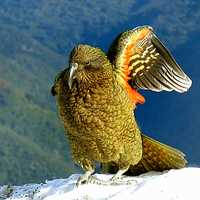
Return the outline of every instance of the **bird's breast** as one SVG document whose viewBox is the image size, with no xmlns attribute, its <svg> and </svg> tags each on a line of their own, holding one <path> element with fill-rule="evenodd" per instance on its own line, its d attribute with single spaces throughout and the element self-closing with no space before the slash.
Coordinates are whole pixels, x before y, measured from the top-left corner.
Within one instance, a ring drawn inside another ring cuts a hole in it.
<svg viewBox="0 0 200 200">
<path fill-rule="evenodd" d="M 128 131 L 133 124 L 133 119 L 132 114 L 133 106 L 129 98 L 124 91 L 120 88 L 111 88 L 113 89 L 101 90 L 88 90 L 81 93 L 75 92 L 66 94 L 60 97 L 59 101 L 60 113 L 61 117 L 63 120 L 69 139 L 77 142 L 77 146 L 82 146 L 86 153 L 93 152 L 91 156 L 97 156 L 96 160 L 100 160 L 100 156 L 104 155 L 104 159 L 108 159 L 107 156 L 110 156 L 111 159 L 113 155 L 108 152 L 118 152 L 120 148 L 120 138 L 124 132 Z"/>
</svg>

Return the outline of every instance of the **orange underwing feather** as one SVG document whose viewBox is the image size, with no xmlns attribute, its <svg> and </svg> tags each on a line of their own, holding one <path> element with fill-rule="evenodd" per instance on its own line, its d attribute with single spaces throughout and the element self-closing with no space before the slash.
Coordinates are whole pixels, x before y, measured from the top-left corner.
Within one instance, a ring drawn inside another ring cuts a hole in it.
<svg viewBox="0 0 200 200">
<path fill-rule="evenodd" d="M 128 82 L 131 78 L 130 76 L 131 74 L 131 68 L 130 64 L 131 58 L 133 54 L 134 49 L 136 49 L 136 45 L 138 41 L 138 40 L 142 40 L 149 32 L 149 29 L 143 29 L 140 33 L 131 37 L 130 38 L 128 43 L 124 51 L 123 59 L 122 63 L 121 74 L 125 82 L 125 86 L 129 95 L 130 99 L 136 104 L 138 103 L 142 104 L 145 102 L 145 98 L 135 89 L 130 86 Z"/>
<path fill-rule="evenodd" d="M 136 92 L 138 91 L 132 88 L 131 87 L 128 83 L 126 83 L 126 87 L 128 94 L 130 98 L 134 104 L 140 103 L 141 104 L 145 103 L 145 98 L 138 92 Z"/>
<path fill-rule="evenodd" d="M 142 26 L 125 32 L 120 34 L 114 41 L 111 46 L 107 54 L 108 58 L 113 65 L 119 82 L 123 84 L 127 90 L 130 97 L 134 103 L 144 103 L 144 97 L 137 92 L 137 89 L 146 89 L 158 92 L 165 90 L 166 91 L 171 91 L 173 90 L 181 93 L 187 91 L 190 87 L 192 83 L 190 79 L 183 71 L 177 63 L 169 51 L 162 43 L 155 34 L 150 26 Z"/>
</svg>

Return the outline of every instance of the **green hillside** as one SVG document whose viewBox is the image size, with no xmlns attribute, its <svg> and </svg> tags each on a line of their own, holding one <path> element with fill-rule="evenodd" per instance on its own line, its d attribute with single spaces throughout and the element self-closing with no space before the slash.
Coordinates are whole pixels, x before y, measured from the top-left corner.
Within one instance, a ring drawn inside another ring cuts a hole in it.
<svg viewBox="0 0 200 200">
<path fill-rule="evenodd" d="M 27 26 L 22 16 L 18 16 L 17 20 L 21 21 L 21 25 L 16 21 L 12 20 L 12 13 L 17 5 L 3 5 L 2 0 L 0 11 L 0 23 L 1 27 L 0 36 L 1 40 L 0 47 L 0 184 L 12 183 L 19 184 L 30 182 L 43 181 L 48 178 L 59 177 L 65 177 L 74 171 L 75 167 L 70 161 L 69 147 L 64 136 L 64 131 L 62 125 L 59 121 L 55 107 L 54 99 L 50 94 L 50 90 L 54 77 L 58 70 L 64 63 L 64 58 L 60 55 L 43 44 L 38 40 L 34 38 L 33 34 L 34 24 L 29 24 L 30 27 L 25 30 L 20 26 Z M 26 13 L 21 12 L 22 15 L 26 18 Z M 7 10 L 8 6 L 11 11 Z"/>
<path fill-rule="evenodd" d="M 18 184 L 33 181 L 44 180 L 44 178 L 60 176 L 65 176 L 72 172 L 74 166 L 68 162 L 69 158 L 68 148 L 63 133 L 62 125 L 59 123 L 54 104 L 50 95 L 50 80 L 56 72 L 54 71 L 51 63 L 43 58 L 50 57 L 55 61 L 58 56 L 37 45 L 32 53 L 17 49 L 12 55 L 7 56 L 2 53 L 0 57 L 0 139 L 1 143 L 0 148 L 0 155 L 1 159 L 0 164 L 0 183 L 6 183 L 10 182 Z M 17 42 L 13 40 L 13 44 L 17 44 Z M 28 41 L 28 37 L 23 39 Z M 40 53 L 36 54 L 35 51 Z"/>
</svg>

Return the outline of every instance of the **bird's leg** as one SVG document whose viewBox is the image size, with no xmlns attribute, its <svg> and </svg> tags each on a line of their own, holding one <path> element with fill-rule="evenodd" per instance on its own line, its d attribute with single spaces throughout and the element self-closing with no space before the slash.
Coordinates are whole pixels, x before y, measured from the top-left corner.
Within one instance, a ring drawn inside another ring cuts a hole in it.
<svg viewBox="0 0 200 200">
<path fill-rule="evenodd" d="M 129 166 L 126 166 L 126 167 L 119 169 L 115 175 L 110 179 L 111 182 L 115 182 L 121 180 L 122 179 L 122 175 L 129 169 Z"/>
<path fill-rule="evenodd" d="M 124 180 L 123 178 L 123 174 L 126 173 L 129 168 L 130 165 L 128 163 L 127 165 L 119 166 L 119 169 L 115 175 L 107 181 L 107 184 L 112 185 L 122 185 L 126 184 L 124 185 L 134 184 L 136 181 L 127 177 Z"/>
<path fill-rule="evenodd" d="M 88 170 L 90 171 L 86 171 L 84 175 L 80 176 L 76 184 L 77 186 L 81 186 L 80 185 L 89 183 L 89 179 L 90 177 L 94 172 L 94 170 Z"/>
<path fill-rule="evenodd" d="M 87 159 L 82 160 L 84 161 L 79 162 L 81 166 L 85 171 L 85 174 L 79 177 L 79 179 L 78 179 L 76 184 L 77 186 L 88 183 L 90 182 L 90 178 L 92 174 L 93 174 L 95 170 L 95 166 L 93 162 Z"/>
<path fill-rule="evenodd" d="M 80 162 L 81 167 L 85 170 L 85 174 L 79 177 L 76 184 L 78 186 L 89 183 L 101 185 L 115 185 L 128 184 L 132 184 L 132 181 L 122 180 L 123 174 L 129 169 L 129 165 L 123 166 L 124 167 L 120 166 L 120 167 L 116 174 L 110 179 L 108 180 L 101 180 L 94 176 L 92 176 L 95 170 L 95 166 L 92 161 L 86 160 L 85 160 Z"/>
</svg>

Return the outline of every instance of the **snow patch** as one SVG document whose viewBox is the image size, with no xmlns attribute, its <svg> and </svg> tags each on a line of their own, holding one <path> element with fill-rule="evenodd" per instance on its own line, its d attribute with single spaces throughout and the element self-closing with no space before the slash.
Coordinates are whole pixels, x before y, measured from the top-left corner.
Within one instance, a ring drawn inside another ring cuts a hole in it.
<svg viewBox="0 0 200 200">
<path fill-rule="evenodd" d="M 66 179 L 59 179 L 48 181 L 42 184 L 28 184 L 21 186 L 0 186 L 0 199 L 15 200 L 61 200 L 105 200 L 109 199 L 114 200 L 133 200 L 131 199 L 140 200 L 146 199 L 161 200 L 196 200 L 200 199 L 200 168 L 193 168 L 191 167 L 178 170 L 174 170 L 166 171 L 162 173 L 156 172 L 151 172 L 135 177 L 125 177 L 124 180 L 131 181 L 131 184 L 111 185 L 106 185 L 88 184 L 82 185 L 78 187 L 76 185 L 77 180 L 80 175 L 77 174 L 73 175 Z M 104 180 L 108 180 L 113 175 L 97 174 L 95 176 L 100 179 Z"/>
</svg>

